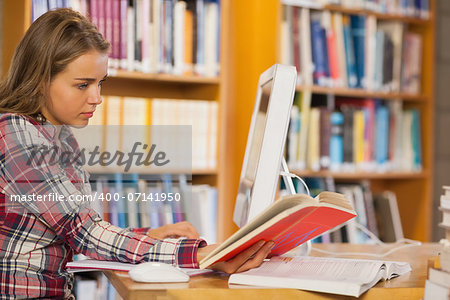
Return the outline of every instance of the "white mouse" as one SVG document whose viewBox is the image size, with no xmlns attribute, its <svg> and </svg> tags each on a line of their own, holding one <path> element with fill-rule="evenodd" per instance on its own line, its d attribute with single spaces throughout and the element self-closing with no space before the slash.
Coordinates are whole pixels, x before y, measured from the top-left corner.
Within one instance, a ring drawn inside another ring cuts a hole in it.
<svg viewBox="0 0 450 300">
<path fill-rule="evenodd" d="M 177 268 L 171 265 L 162 263 L 152 262 L 146 262 L 135 266 L 129 271 L 129 274 L 132 279 L 137 282 L 147 282 L 158 283 L 167 282 L 189 282 L 189 276 L 185 273 Z"/>
</svg>

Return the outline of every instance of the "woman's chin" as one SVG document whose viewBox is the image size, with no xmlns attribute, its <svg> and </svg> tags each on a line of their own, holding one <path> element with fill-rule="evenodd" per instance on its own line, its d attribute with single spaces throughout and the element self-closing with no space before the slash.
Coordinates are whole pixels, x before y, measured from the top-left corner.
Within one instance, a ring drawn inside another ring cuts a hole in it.
<svg viewBox="0 0 450 300">
<path fill-rule="evenodd" d="M 73 122 L 72 122 L 69 124 L 68 125 L 75 128 L 81 128 L 79 129 L 86 127 L 88 125 L 89 121 L 87 120 L 78 120 Z"/>
</svg>

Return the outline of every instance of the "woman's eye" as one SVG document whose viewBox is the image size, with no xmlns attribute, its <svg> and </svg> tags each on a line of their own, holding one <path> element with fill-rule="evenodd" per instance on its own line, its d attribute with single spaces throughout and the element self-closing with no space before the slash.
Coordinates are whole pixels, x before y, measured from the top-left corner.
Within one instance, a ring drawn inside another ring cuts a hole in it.
<svg viewBox="0 0 450 300">
<path fill-rule="evenodd" d="M 78 85 L 78 88 L 81 90 L 83 90 L 87 88 L 88 86 L 88 84 L 87 83 L 83 83 L 83 84 Z"/>
</svg>

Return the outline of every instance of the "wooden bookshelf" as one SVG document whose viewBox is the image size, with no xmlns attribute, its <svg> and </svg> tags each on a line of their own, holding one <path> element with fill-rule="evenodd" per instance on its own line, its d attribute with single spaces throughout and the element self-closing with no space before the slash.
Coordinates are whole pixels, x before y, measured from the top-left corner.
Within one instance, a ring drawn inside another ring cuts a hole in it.
<svg viewBox="0 0 450 300">
<path fill-rule="evenodd" d="M 387 14 L 374 11 L 365 9 L 348 8 L 336 5 L 327 5 L 323 7 L 323 10 L 328 10 L 332 12 L 340 12 L 346 14 L 357 15 L 355 14 L 362 15 L 372 15 L 381 20 L 387 20 L 398 21 L 403 23 L 420 24 L 425 24 L 430 21 L 431 18 L 423 18 L 407 16 L 399 14 L 390 14 L 392 13 Z"/>
<path fill-rule="evenodd" d="M 111 69 L 107 80 L 102 87 L 102 95 L 109 96 L 180 99 L 217 101 L 219 106 L 218 123 L 217 168 L 211 169 L 175 170 L 174 173 L 189 173 L 193 175 L 192 180 L 193 184 L 209 184 L 218 188 L 218 241 L 224 240 L 228 235 L 230 225 L 227 219 L 230 215 L 229 205 L 234 199 L 235 190 L 230 187 L 234 179 L 230 165 L 234 166 L 233 156 L 230 150 L 234 143 L 233 138 L 227 129 L 232 127 L 232 108 L 227 101 L 232 90 L 233 78 L 230 67 L 232 58 L 226 55 L 221 55 L 220 68 L 220 76 L 216 77 L 188 76 L 179 76 L 167 74 L 154 74 Z M 3 47 L 1 51 L 3 66 L 0 74 L 4 75 L 8 70 L 10 62 L 16 47 L 31 23 L 31 16 L 32 0 L 17 0 L 15 1 L 3 1 Z M 230 18 L 231 14 L 229 0 L 221 1 L 220 11 L 221 15 L 221 32 L 220 53 L 228 53 L 232 48 L 232 38 L 230 34 Z M 90 172 L 99 173 L 110 173 L 115 171 L 103 168 L 88 168 Z M 153 174 L 153 170 L 146 170 L 139 174 Z"/>
<path fill-rule="evenodd" d="M 423 94 L 417 94 L 419 95 L 404 93 L 383 92 L 377 91 L 373 91 L 361 89 L 343 88 L 335 88 L 319 86 L 316 85 L 312 86 L 308 86 L 300 85 L 296 87 L 296 90 L 301 92 L 309 89 L 312 93 L 319 94 L 331 94 L 337 96 L 341 96 L 361 98 L 377 98 L 387 100 L 401 100 L 415 102 L 423 102 L 428 101 L 427 95 Z"/>
<path fill-rule="evenodd" d="M 334 172 L 326 170 L 327 171 L 299 171 L 295 170 L 289 170 L 300 177 L 331 177 L 337 180 L 345 179 L 346 180 L 354 180 L 354 181 L 367 179 L 371 180 L 378 179 L 388 180 L 386 179 L 395 180 L 420 179 L 424 179 L 428 177 L 429 173 L 428 171 L 412 172 L 363 172 L 359 171 L 351 172 Z"/>
<path fill-rule="evenodd" d="M 374 16 L 378 19 L 383 20 L 387 20 L 398 21 L 403 23 L 418 24 L 424 24 L 428 22 L 432 19 L 430 11 L 430 17 L 426 18 L 423 18 L 411 16 L 406 16 L 401 14 L 387 13 L 383 13 L 373 10 L 366 9 L 362 8 L 351 8 L 333 4 L 329 4 L 325 5 L 317 4 L 318 5 L 307 6 L 303 6 L 315 10 L 326 10 L 332 12 L 337 12 L 346 14 L 357 15 L 370 15 Z M 301 7 L 303 5 L 296 5 L 295 1 L 283 0 L 281 2 L 288 5 L 295 5 Z"/>
<path fill-rule="evenodd" d="M 190 174 L 195 175 L 210 176 L 208 175 L 214 176 L 219 173 L 217 169 L 194 169 L 190 170 L 184 169 L 169 169 L 164 171 L 164 173 L 177 174 Z M 108 174 L 122 172 L 124 168 L 110 167 L 97 167 L 85 166 L 85 170 L 91 173 L 104 173 Z M 144 175 L 155 174 L 161 174 L 161 170 L 153 168 L 143 168 L 141 169 L 130 169 L 130 173 L 136 173 Z"/>
<path fill-rule="evenodd" d="M 332 177 L 338 182 L 358 181 L 362 179 L 369 180 L 373 191 L 391 190 L 397 194 L 404 232 L 406 237 L 424 241 L 430 241 L 431 235 L 431 218 L 432 196 L 434 140 L 433 116 L 434 94 L 433 84 L 434 80 L 434 47 L 435 15 L 436 1 L 432 0 L 430 4 L 430 17 L 426 19 L 412 18 L 399 15 L 387 15 L 365 10 L 357 10 L 328 5 L 324 9 L 345 14 L 355 14 L 372 15 L 381 20 L 393 20 L 407 24 L 410 30 L 421 34 L 423 40 L 421 93 L 417 95 L 401 93 L 387 93 L 353 89 L 333 88 L 314 86 L 297 86 L 297 92 L 309 90 L 314 94 L 324 94 L 360 98 L 378 98 L 388 100 L 403 101 L 407 107 L 412 106 L 420 110 L 421 118 L 421 139 L 423 172 L 415 172 L 363 173 L 359 172 L 349 173 L 335 173 L 328 171 L 313 172 L 309 171 L 297 171 L 298 175 L 306 177 Z M 250 122 L 257 81 L 260 73 L 279 60 L 281 52 L 280 34 L 282 6 L 283 0 L 267 0 L 262 2 L 257 0 L 249 0 L 231 5 L 234 18 L 232 30 L 234 35 L 235 51 L 230 54 L 236 57 L 233 68 L 235 87 L 232 106 L 236 107 L 235 119 L 236 127 L 240 129 L 235 131 L 236 140 L 235 155 L 235 177 L 238 178 L 245 149 L 245 143 Z M 237 190 L 238 180 L 235 180 L 234 190 Z"/>
<path fill-rule="evenodd" d="M 163 82 L 169 82 L 187 84 L 195 84 L 202 85 L 200 84 L 209 85 L 218 85 L 220 82 L 220 78 L 216 77 L 191 76 L 181 75 L 162 74 L 146 73 L 137 72 L 122 70 L 113 69 L 109 71 L 108 77 L 111 77 L 121 79 L 132 79 L 148 81 Z"/>
</svg>

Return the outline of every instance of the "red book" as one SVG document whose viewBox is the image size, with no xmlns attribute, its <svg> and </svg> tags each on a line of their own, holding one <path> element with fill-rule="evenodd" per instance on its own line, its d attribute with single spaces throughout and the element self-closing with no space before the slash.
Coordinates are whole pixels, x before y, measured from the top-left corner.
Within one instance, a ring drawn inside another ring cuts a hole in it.
<svg viewBox="0 0 450 300">
<path fill-rule="evenodd" d="M 332 27 L 328 27 L 326 31 L 327 45 L 328 56 L 330 72 L 330 76 L 332 79 L 335 84 L 339 81 L 340 77 L 339 65 L 339 61 L 336 42 L 336 35 Z"/>
<path fill-rule="evenodd" d="M 355 217 L 356 213 L 348 200 L 342 194 L 331 192 L 323 192 L 314 198 L 304 194 L 297 194 L 283 197 L 276 201 L 259 215 L 248 223 L 229 238 L 200 262 L 199 267 L 202 269 L 220 261 L 226 261 L 261 240 L 269 241 L 271 240 L 275 242 L 275 246 L 271 249 L 271 255 L 281 255 L 311 239 Z"/>
</svg>

